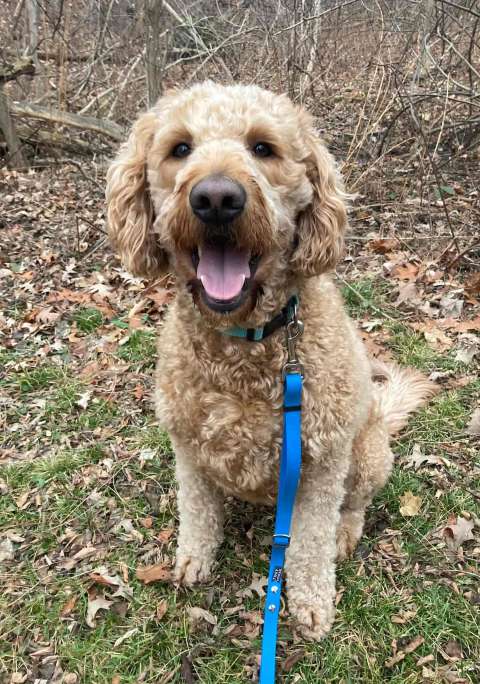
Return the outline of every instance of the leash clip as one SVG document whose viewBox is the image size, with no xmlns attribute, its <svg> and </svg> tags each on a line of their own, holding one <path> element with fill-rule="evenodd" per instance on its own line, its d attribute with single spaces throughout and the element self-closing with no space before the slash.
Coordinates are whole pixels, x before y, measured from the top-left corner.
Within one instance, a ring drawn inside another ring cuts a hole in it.
<svg viewBox="0 0 480 684">
<path fill-rule="evenodd" d="M 292 306 L 292 315 L 285 328 L 286 334 L 287 362 L 284 364 L 282 374 L 284 379 L 286 374 L 296 373 L 304 377 L 304 368 L 297 357 L 296 350 L 296 341 L 302 336 L 304 329 L 303 322 L 297 317 L 298 302 L 294 302 Z"/>
</svg>

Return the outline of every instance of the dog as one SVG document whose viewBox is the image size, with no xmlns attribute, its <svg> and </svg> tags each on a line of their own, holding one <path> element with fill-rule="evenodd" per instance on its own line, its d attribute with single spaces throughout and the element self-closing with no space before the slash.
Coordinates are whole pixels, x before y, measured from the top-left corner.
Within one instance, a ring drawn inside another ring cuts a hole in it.
<svg viewBox="0 0 480 684">
<path fill-rule="evenodd" d="M 329 274 L 343 254 L 348 198 L 335 162 L 314 129 L 312 116 L 285 97 L 251 85 L 223 85 L 207 82 L 165 94 L 150 110 L 140 116 L 107 174 L 107 209 L 110 238 L 128 270 L 149 279 L 171 271 L 176 277 L 176 297 L 166 314 L 159 337 L 155 403 L 159 423 L 168 430 L 176 456 L 179 524 L 175 579 L 188 586 L 208 579 L 223 535 L 224 499 L 228 495 L 259 504 L 275 504 L 282 436 L 282 368 L 285 361 L 284 330 L 279 329 L 258 342 L 229 335 L 231 328 L 260 329 L 274 319 L 296 294 L 305 331 L 296 348 L 304 368 L 302 428 L 303 462 L 286 562 L 288 608 L 306 637 L 319 640 L 327 634 L 334 620 L 335 563 L 353 552 L 362 533 L 366 508 L 389 477 L 393 461 L 388 438 L 405 424 L 407 417 L 433 393 L 429 382 L 413 370 L 371 362 Z"/>
</svg>

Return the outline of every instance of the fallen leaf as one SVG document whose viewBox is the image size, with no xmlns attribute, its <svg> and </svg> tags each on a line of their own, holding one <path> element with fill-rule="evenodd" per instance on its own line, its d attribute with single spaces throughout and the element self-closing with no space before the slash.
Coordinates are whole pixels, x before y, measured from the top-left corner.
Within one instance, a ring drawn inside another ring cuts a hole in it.
<svg viewBox="0 0 480 684">
<path fill-rule="evenodd" d="M 77 684 L 78 680 L 78 675 L 75 673 L 65 673 L 62 678 L 61 682 L 63 683 L 61 684 Z"/>
<path fill-rule="evenodd" d="M 7 538 L 3 540 L 0 544 L 0 562 L 8 561 L 13 560 L 15 552 L 13 544 L 11 540 Z"/>
<path fill-rule="evenodd" d="M 463 333 L 458 338 L 457 342 L 458 348 L 456 352 L 455 359 L 466 364 L 470 364 L 477 355 L 480 355 L 480 340 L 479 336 L 469 333 Z"/>
<path fill-rule="evenodd" d="M 174 532 L 174 528 L 173 527 L 169 527 L 162 530 L 157 534 L 157 538 L 160 542 L 165 543 L 169 540 Z"/>
<path fill-rule="evenodd" d="M 394 266 L 391 271 L 391 276 L 400 280 L 415 281 L 419 271 L 418 265 L 412 263 L 408 263 L 402 262 Z"/>
<path fill-rule="evenodd" d="M 171 580 L 171 570 L 169 567 L 167 561 L 148 566 L 140 567 L 136 568 L 136 577 L 138 579 L 146 584 L 157 581 L 163 582 L 167 582 Z"/>
<path fill-rule="evenodd" d="M 443 648 L 444 653 L 448 656 L 448 658 L 452 661 L 458 660 L 463 658 L 463 653 L 461 645 L 457 641 L 449 640 Z"/>
<path fill-rule="evenodd" d="M 77 596 L 73 596 L 65 603 L 60 612 L 61 617 L 66 617 L 70 615 L 73 611 L 75 607 L 77 600 Z"/>
<path fill-rule="evenodd" d="M 131 599 L 133 595 L 133 591 L 131 587 L 127 585 L 119 575 L 109 575 L 106 567 L 102 566 L 101 567 L 94 569 L 89 576 L 92 581 L 98 584 L 115 588 L 115 592 L 111 596 L 112 598 L 117 597 L 123 597 L 129 599 Z"/>
<path fill-rule="evenodd" d="M 453 340 L 445 334 L 442 330 L 438 329 L 431 329 L 433 330 L 423 332 L 424 337 L 430 347 L 438 351 L 442 352 L 448 350 L 453 344 Z"/>
<path fill-rule="evenodd" d="M 91 391 L 87 391 L 83 393 L 79 396 L 79 398 L 75 403 L 83 409 L 87 409 L 89 403 L 92 395 Z"/>
<path fill-rule="evenodd" d="M 153 525 L 153 520 L 152 516 L 148 516 L 143 519 L 141 519 L 141 525 L 147 529 L 151 529 Z"/>
<path fill-rule="evenodd" d="M 406 653 L 404 651 L 400 650 L 393 656 L 385 661 L 385 667 L 389 669 L 393 667 L 395 665 L 400 662 L 406 657 Z"/>
<path fill-rule="evenodd" d="M 415 617 L 419 609 L 415 609 L 413 610 L 408 610 L 404 611 L 400 610 L 398 614 L 391 617 L 392 623 L 397 624 L 405 624 Z"/>
<path fill-rule="evenodd" d="M 421 507 L 422 501 L 421 497 L 415 495 L 410 491 L 406 491 L 400 498 L 401 505 L 399 510 L 402 516 L 407 517 L 412 517 L 418 515 Z"/>
<path fill-rule="evenodd" d="M 424 643 L 424 637 L 419 635 L 413 639 L 406 645 L 404 646 L 402 650 L 407 654 L 411 653 Z"/>
<path fill-rule="evenodd" d="M 398 288 L 398 296 L 394 304 L 397 308 L 400 304 L 407 303 L 418 304 L 422 301 L 420 293 L 418 288 L 414 282 L 406 282 L 400 284 Z"/>
<path fill-rule="evenodd" d="M 398 240 L 394 238 L 380 238 L 376 239 L 370 240 L 367 243 L 367 247 L 376 253 L 383 254 L 398 248 L 399 244 Z"/>
<path fill-rule="evenodd" d="M 137 628 L 132 628 L 119 637 L 114 643 L 114 648 L 118 647 L 123 642 L 131 637 L 139 631 L 139 629 Z"/>
<path fill-rule="evenodd" d="M 476 296 L 480 295 L 480 272 L 476 272 L 471 275 L 466 279 L 464 284 L 464 288 L 467 293 L 472 296 Z"/>
<path fill-rule="evenodd" d="M 444 317 L 450 316 L 454 318 L 459 318 L 462 312 L 464 303 L 463 300 L 456 298 L 451 295 L 445 295 L 439 300 L 440 308 Z"/>
<path fill-rule="evenodd" d="M 305 655 L 305 651 L 303 650 L 296 651 L 290 654 L 285 660 L 282 667 L 282 672 L 288 673 L 297 663 L 303 659 Z"/>
<path fill-rule="evenodd" d="M 96 627 L 95 619 L 96 615 L 99 610 L 109 610 L 113 602 L 109 601 L 102 597 L 99 597 L 92 600 L 89 599 L 86 620 L 87 625 L 92 629 Z"/>
<path fill-rule="evenodd" d="M 213 614 L 206 610 L 202 608 L 198 607 L 190 607 L 190 606 L 186 608 L 188 616 L 189 621 L 193 627 L 198 627 L 202 622 L 206 622 L 212 625 L 217 625 L 217 618 Z"/>
<path fill-rule="evenodd" d="M 451 523 L 444 528 L 443 534 L 450 549 L 457 551 L 465 541 L 473 540 L 474 538 L 472 531 L 474 527 L 474 521 L 458 516 L 455 523 Z"/>
<path fill-rule="evenodd" d="M 473 412 L 467 427 L 467 433 L 471 436 L 480 436 L 480 408 L 476 408 Z"/>
<path fill-rule="evenodd" d="M 157 620 L 161 620 L 165 615 L 168 609 L 168 605 L 167 601 L 164 599 L 157 604 L 156 611 L 156 618 Z"/>
</svg>

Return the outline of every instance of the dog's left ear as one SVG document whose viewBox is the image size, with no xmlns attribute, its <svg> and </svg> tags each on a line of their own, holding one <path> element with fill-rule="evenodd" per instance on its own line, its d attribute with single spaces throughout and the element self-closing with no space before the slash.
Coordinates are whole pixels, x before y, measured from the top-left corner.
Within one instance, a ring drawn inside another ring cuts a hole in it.
<svg viewBox="0 0 480 684">
<path fill-rule="evenodd" d="M 292 265 L 306 276 L 318 275 L 334 268 L 342 254 L 344 246 L 344 235 L 347 224 L 347 208 L 346 201 L 349 196 L 345 193 L 342 179 L 332 156 L 309 124 L 304 137 L 309 153 L 305 161 L 307 168 L 307 174 L 313 189 L 312 201 L 299 215 L 297 221 L 297 246 L 292 256 Z"/>
</svg>

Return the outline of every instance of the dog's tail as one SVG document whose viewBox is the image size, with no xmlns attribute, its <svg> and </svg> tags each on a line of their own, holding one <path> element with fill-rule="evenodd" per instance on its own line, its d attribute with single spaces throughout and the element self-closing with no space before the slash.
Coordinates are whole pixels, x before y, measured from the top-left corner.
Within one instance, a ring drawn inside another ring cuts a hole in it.
<svg viewBox="0 0 480 684">
<path fill-rule="evenodd" d="M 372 367 L 372 376 L 378 391 L 379 409 L 383 416 L 390 434 L 395 434 L 406 425 L 409 415 L 427 402 L 437 391 L 437 387 L 419 372 L 411 368 L 403 368 L 394 363 L 385 363 L 374 358 L 371 363 Z"/>
</svg>

